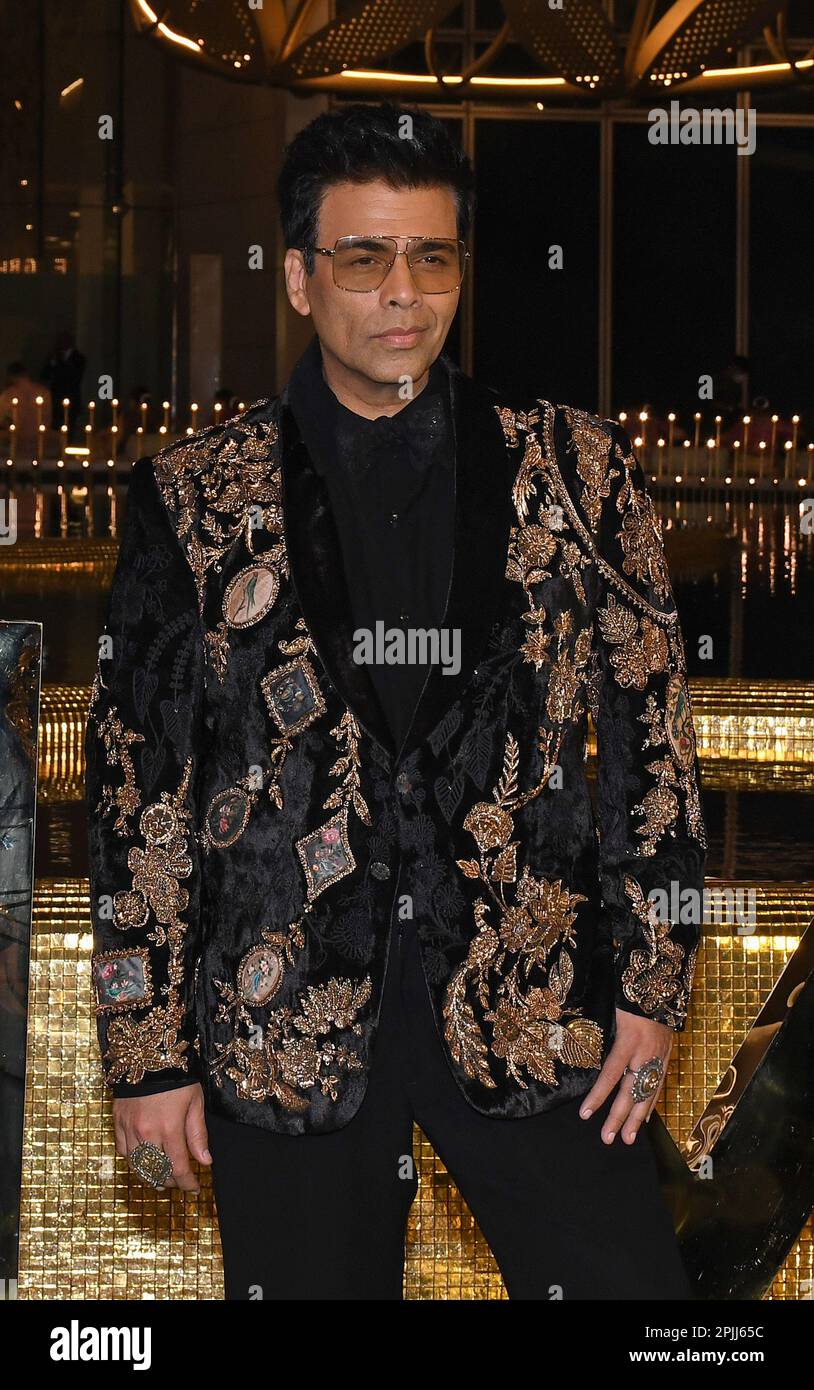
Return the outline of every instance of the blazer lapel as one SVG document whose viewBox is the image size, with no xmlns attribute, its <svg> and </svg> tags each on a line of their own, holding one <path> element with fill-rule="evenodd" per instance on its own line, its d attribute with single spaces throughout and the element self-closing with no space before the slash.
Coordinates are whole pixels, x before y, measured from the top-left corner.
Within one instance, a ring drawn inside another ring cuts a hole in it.
<svg viewBox="0 0 814 1390">
<path fill-rule="evenodd" d="M 280 398 L 278 418 L 282 484 L 282 510 L 291 581 L 316 651 L 337 691 L 364 728 L 392 755 L 396 752 L 394 740 L 367 666 L 352 660 L 354 626 L 351 603 L 345 576 L 341 547 L 324 479 L 317 473 L 288 401 L 287 388 Z"/>
<path fill-rule="evenodd" d="M 510 476 L 505 435 L 495 408 L 498 399 L 495 393 L 473 381 L 444 353 L 449 376 L 455 448 L 455 511 L 453 564 L 446 612 L 441 626 L 460 635 L 460 671 L 447 675 L 440 663 L 431 668 L 399 756 L 408 753 L 430 733 L 465 688 L 485 650 L 492 627 L 497 620 L 504 586 L 511 522 Z"/>
<path fill-rule="evenodd" d="M 496 395 L 476 384 L 444 353 L 448 376 L 455 454 L 455 510 L 453 563 L 443 627 L 460 634 L 460 670 L 447 676 L 441 664 L 431 668 L 401 749 L 397 749 L 368 667 L 352 661 L 354 622 L 340 544 L 324 480 L 316 472 L 288 401 L 287 387 L 279 400 L 279 444 L 281 461 L 283 518 L 292 584 L 318 655 L 337 691 L 361 724 L 392 756 L 402 757 L 424 739 L 464 689 L 486 647 L 490 632 L 498 616 L 505 574 L 511 519 L 510 481 L 504 433 L 495 408 Z"/>
</svg>

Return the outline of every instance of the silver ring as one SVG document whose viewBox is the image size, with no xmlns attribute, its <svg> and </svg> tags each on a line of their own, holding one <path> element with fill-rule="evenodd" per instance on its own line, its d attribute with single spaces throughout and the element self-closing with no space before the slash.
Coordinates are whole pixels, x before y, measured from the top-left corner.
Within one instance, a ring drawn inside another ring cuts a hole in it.
<svg viewBox="0 0 814 1390">
<path fill-rule="evenodd" d="M 659 1057 L 653 1057 L 636 1069 L 626 1066 L 623 1075 L 630 1073 L 634 1078 L 631 1094 L 634 1103 L 640 1103 L 650 1098 L 658 1089 L 664 1069 L 663 1060 Z"/>
<path fill-rule="evenodd" d="M 131 1169 L 144 1183 L 157 1189 L 161 1189 L 173 1173 L 173 1163 L 164 1150 L 151 1141 L 142 1141 L 128 1155 L 128 1162 Z"/>
</svg>

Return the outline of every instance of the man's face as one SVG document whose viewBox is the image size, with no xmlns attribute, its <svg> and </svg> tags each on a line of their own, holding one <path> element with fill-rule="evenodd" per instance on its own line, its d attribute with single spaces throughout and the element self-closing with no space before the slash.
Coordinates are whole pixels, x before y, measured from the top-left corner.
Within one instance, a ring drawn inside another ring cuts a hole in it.
<svg viewBox="0 0 814 1390">
<path fill-rule="evenodd" d="M 333 355 L 347 370 L 378 383 L 397 383 L 402 376 L 418 381 L 440 353 L 459 303 L 460 289 L 448 293 L 422 294 L 416 288 L 405 256 L 398 256 L 379 290 L 363 292 L 343 291 L 333 283 L 332 257 L 316 255 L 314 275 L 306 275 L 300 252 L 289 250 L 286 257 L 287 287 L 292 306 L 303 315 L 311 314 L 323 353 Z M 453 239 L 458 236 L 454 193 L 445 187 L 394 190 L 381 181 L 362 184 L 340 183 L 327 189 L 320 208 L 318 246 L 332 248 L 341 236 L 374 234 L 401 237 L 420 235 Z M 397 336 L 396 329 L 410 329 L 409 335 Z"/>
</svg>

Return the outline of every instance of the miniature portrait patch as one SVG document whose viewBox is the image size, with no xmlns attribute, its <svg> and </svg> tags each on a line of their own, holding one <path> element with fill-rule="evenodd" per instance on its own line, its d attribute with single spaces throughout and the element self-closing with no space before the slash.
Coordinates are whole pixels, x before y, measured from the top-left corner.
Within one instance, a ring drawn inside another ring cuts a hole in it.
<svg viewBox="0 0 814 1390">
<path fill-rule="evenodd" d="M 229 626 L 237 629 L 248 627 L 261 620 L 272 608 L 279 590 L 279 580 L 274 570 L 256 562 L 241 571 L 229 582 L 225 591 L 222 605 L 224 617 Z"/>
<path fill-rule="evenodd" d="M 266 945 L 260 945 L 252 948 L 243 958 L 238 968 L 237 984 L 240 996 L 247 1004 L 257 1007 L 264 1005 L 279 989 L 283 976 L 283 962 L 279 952 Z"/>
<path fill-rule="evenodd" d="M 152 998 L 152 988 L 148 953 L 146 949 L 135 949 L 130 951 L 115 951 L 94 956 L 92 962 L 92 973 L 96 994 L 98 1011 L 113 1011 L 146 1006 Z"/>
<path fill-rule="evenodd" d="M 685 678 L 680 674 L 674 674 L 668 684 L 666 702 L 666 714 L 665 725 L 668 738 L 680 768 L 686 771 L 692 766 L 695 754 L 695 739 L 690 710 L 688 693 Z"/>
<path fill-rule="evenodd" d="M 320 828 L 297 842 L 296 847 L 305 872 L 309 899 L 313 900 L 330 885 L 353 871 L 356 865 L 347 836 L 346 812 L 344 808 L 341 812 Z"/>
<path fill-rule="evenodd" d="M 285 734 L 298 733 L 325 712 L 326 706 L 310 663 L 304 658 L 298 658 L 274 670 L 263 678 L 261 685 L 270 713 L 280 731 Z"/>
<path fill-rule="evenodd" d="M 243 834 L 249 821 L 251 810 L 251 798 L 245 790 L 237 786 L 232 786 L 218 793 L 212 798 L 206 813 L 203 834 L 204 844 L 209 848 L 213 847 L 220 849 L 230 846 Z"/>
</svg>

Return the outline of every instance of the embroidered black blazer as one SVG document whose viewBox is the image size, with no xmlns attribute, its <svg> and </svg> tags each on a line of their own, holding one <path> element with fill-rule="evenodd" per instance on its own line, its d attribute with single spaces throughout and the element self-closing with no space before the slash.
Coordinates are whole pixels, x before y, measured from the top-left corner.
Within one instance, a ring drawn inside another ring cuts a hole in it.
<svg viewBox="0 0 814 1390">
<path fill-rule="evenodd" d="M 326 496 L 283 393 L 136 463 L 89 712 L 86 746 L 96 1007 L 103 1071 L 115 1096 L 140 1095 L 200 1080 L 212 1106 L 233 1119 L 292 1134 L 329 1131 L 347 1124 L 361 1103 L 373 1052 L 391 925 L 397 916 L 414 922 L 438 1030 L 452 1073 L 467 1100 L 484 1114 L 520 1118 L 588 1092 L 615 1036 L 615 1007 L 683 1029 L 701 931 L 698 922 L 667 921 L 648 898 L 654 889 L 702 892 L 705 842 L 683 648 L 657 520 L 628 436 L 618 424 L 542 400 L 513 402 L 473 382 L 446 356 L 456 453 L 455 552 L 444 627 L 461 630 L 461 670 L 432 667 L 402 748 L 394 747 L 367 667 L 353 662 L 353 626 L 338 537 Z M 585 774 L 590 715 L 597 738 L 597 781 Z"/>
</svg>

